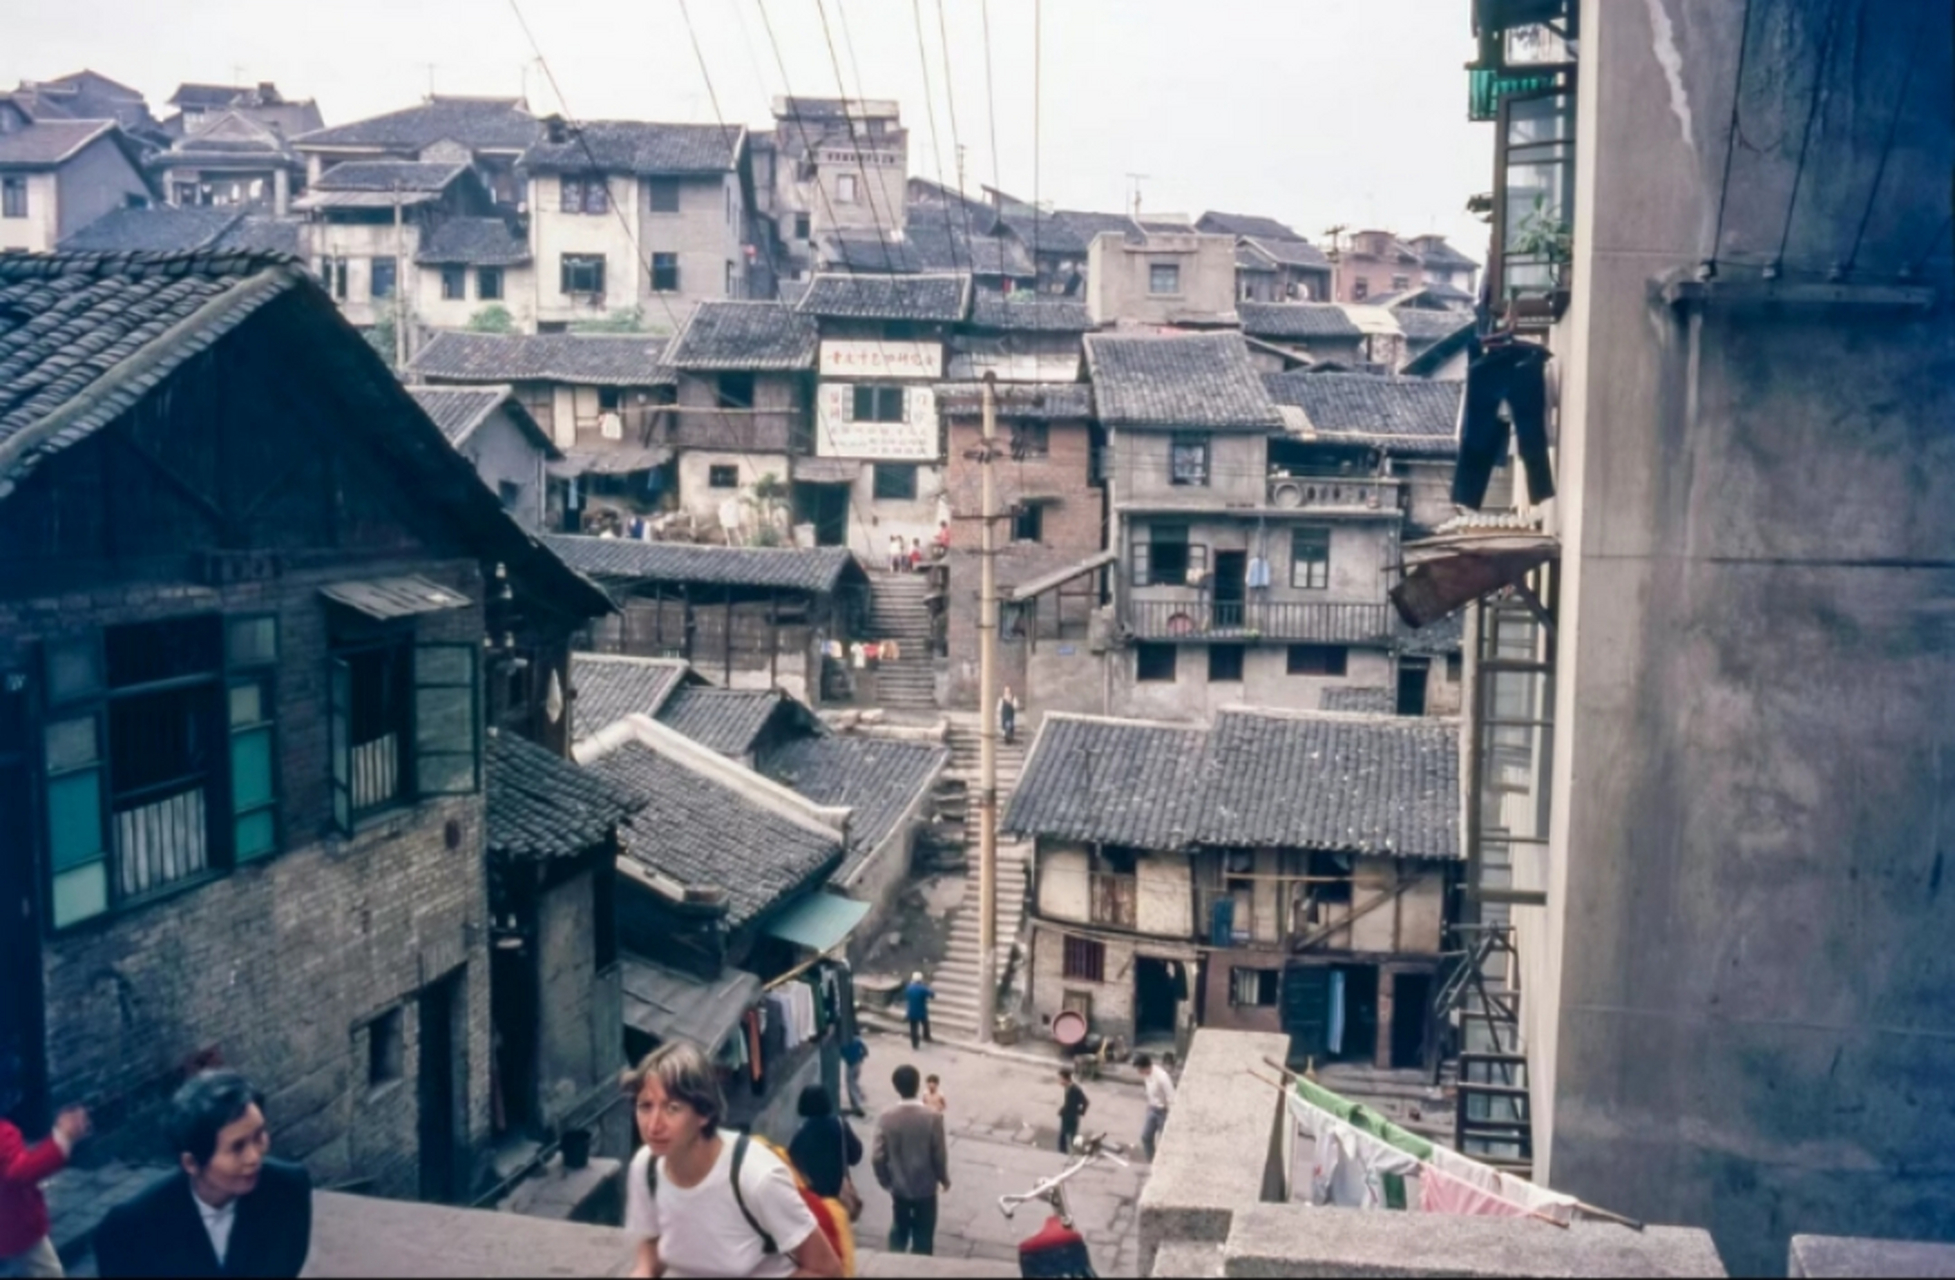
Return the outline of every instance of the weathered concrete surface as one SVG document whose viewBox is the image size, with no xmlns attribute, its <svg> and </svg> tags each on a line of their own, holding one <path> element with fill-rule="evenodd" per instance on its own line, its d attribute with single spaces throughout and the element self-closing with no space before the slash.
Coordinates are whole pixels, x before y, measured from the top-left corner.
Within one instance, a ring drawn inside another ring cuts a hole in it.
<svg viewBox="0 0 1955 1280">
<path fill-rule="evenodd" d="M 1169 1241 L 1162 1244 L 1156 1252 L 1151 1275 L 1157 1277 L 1200 1277 L 1204 1280 L 1224 1276 L 1225 1246 L 1221 1244 Z"/>
<path fill-rule="evenodd" d="M 858 1247 L 854 1274 L 858 1277 L 900 1279 L 913 1276 L 920 1279 L 967 1277 L 1015 1277 L 1019 1275 L 1017 1264 L 982 1258 L 900 1255 Z"/>
<path fill-rule="evenodd" d="M 1219 1243 L 1227 1239 L 1236 1213 L 1268 1196 L 1281 1195 L 1282 1187 L 1270 1187 L 1271 1169 L 1288 1170 L 1288 1152 L 1272 1150 L 1287 1143 L 1291 1131 L 1278 1090 L 1257 1078 L 1273 1076 L 1263 1058 L 1283 1060 L 1289 1047 L 1286 1035 L 1209 1030 L 1196 1032 L 1150 1179 L 1140 1199 L 1140 1273 L 1153 1274 L 1157 1250 L 1167 1241 Z"/>
<path fill-rule="evenodd" d="M 1887 1277 L 1928 1278 L 1955 1277 L 1955 1245 L 1919 1242 L 1801 1235 L 1791 1238 L 1788 1275 L 1795 1278 L 1820 1278 Z"/>
<path fill-rule="evenodd" d="M 1563 1230 L 1543 1221 L 1320 1208 L 1297 1204 L 1247 1206 L 1238 1213 L 1224 1250 L 1224 1274 L 1231 1277 L 1442 1277 L 1573 1276 L 1720 1277 L 1726 1274 L 1708 1233 L 1694 1229 L 1650 1227 L 1640 1233 L 1610 1225 L 1582 1223 Z"/>
<path fill-rule="evenodd" d="M 550 1221 L 517 1215 L 319 1192 L 314 1196 L 312 1245 L 305 1277 L 460 1277 L 611 1276 L 627 1273 L 633 1256 L 629 1239 L 622 1230 Z"/>
</svg>

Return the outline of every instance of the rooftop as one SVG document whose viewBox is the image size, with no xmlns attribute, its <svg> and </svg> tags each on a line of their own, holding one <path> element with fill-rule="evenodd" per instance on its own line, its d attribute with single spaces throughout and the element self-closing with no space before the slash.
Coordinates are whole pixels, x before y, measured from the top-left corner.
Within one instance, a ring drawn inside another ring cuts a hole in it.
<svg viewBox="0 0 1955 1280">
<path fill-rule="evenodd" d="M 962 274 L 873 275 L 863 274 L 848 275 L 817 273 L 797 309 L 806 314 L 831 318 L 933 322 L 961 322 L 970 308 L 971 278 Z"/>
<path fill-rule="evenodd" d="M 466 165 L 455 163 L 429 163 L 394 160 L 347 161 L 326 170 L 310 187 L 313 192 L 406 192 L 427 193 L 440 191 L 467 169 Z"/>
<path fill-rule="evenodd" d="M 1278 428 L 1282 423 L 1251 363 L 1241 336 L 1233 333 L 1168 336 L 1127 336 L 1101 333 L 1085 336 L 1087 362 L 1101 419 L 1109 426 L 1267 430 Z"/>
<path fill-rule="evenodd" d="M 1463 327 L 1470 328 L 1475 325 L 1475 317 L 1469 312 L 1430 310 L 1413 307 L 1401 307 L 1394 312 L 1397 321 L 1408 340 L 1420 343 L 1432 342 L 1451 335 Z"/>
<path fill-rule="evenodd" d="M 103 120 L 45 120 L 22 128 L 0 133 L 0 168 L 45 168 L 60 164 L 100 137 L 113 133 L 116 128 L 114 122 Z"/>
<path fill-rule="evenodd" d="M 498 408 L 503 408 L 533 445 L 551 459 L 561 458 L 562 454 L 507 386 L 465 387 L 409 387 L 410 394 L 453 444 L 460 445 Z"/>
<path fill-rule="evenodd" d="M 1178 848 L 1194 838 L 1192 797 L 1201 790 L 1202 754 L 1208 731 L 1198 727 L 1048 712 L 1021 771 L 1004 825 L 1013 832 L 1162 849 Z"/>
<path fill-rule="evenodd" d="M 608 838 L 612 831 L 645 805 L 646 799 L 530 741 L 508 733 L 491 731 L 486 743 L 484 762 L 487 844 L 491 854 L 538 859 L 573 857 Z"/>
<path fill-rule="evenodd" d="M 1279 264 L 1291 266 L 1329 269 L 1330 263 L 1325 253 L 1314 245 L 1300 239 L 1276 239 L 1259 236 L 1246 237 L 1247 244 Z"/>
<path fill-rule="evenodd" d="M 1302 408 L 1313 438 L 1372 443 L 1395 452 L 1449 456 L 1457 451 L 1456 434 L 1463 384 L 1416 378 L 1398 378 L 1356 373 L 1294 371 L 1262 377 L 1273 401 Z"/>
<path fill-rule="evenodd" d="M 769 689 L 731 689 L 697 685 L 675 688 L 654 714 L 655 719 L 714 752 L 732 759 L 751 755 L 769 724 L 779 715 L 808 722 L 811 732 L 819 729 L 810 712 L 784 693 Z"/>
<path fill-rule="evenodd" d="M 207 248 L 243 217 L 238 210 L 226 208 L 158 206 L 154 207 L 114 209 L 62 240 L 60 247 L 63 252 L 85 253 L 168 252 Z"/>
<path fill-rule="evenodd" d="M 931 786 L 948 759 L 948 750 L 940 746 L 881 738 L 832 735 L 797 739 L 770 753 L 762 770 L 776 781 L 819 804 L 848 807 L 852 811 L 849 824 L 850 856 L 839 874 L 845 878 L 889 836 L 904 815 Z"/>
<path fill-rule="evenodd" d="M 416 256 L 416 262 L 427 264 L 456 264 L 474 266 L 518 265 L 531 260 L 528 238 L 501 217 L 447 217 L 423 234 Z"/>
<path fill-rule="evenodd" d="M 959 209 L 950 207 L 911 207 L 905 214 L 904 242 L 917 270 L 925 272 L 966 272 L 981 276 L 1003 276 L 1028 279 L 1036 275 L 1029 251 L 1012 237 L 994 233 L 995 217 L 981 222 L 975 215 L 967 222 Z"/>
<path fill-rule="evenodd" d="M 598 171 L 649 176 L 720 173 L 733 169 L 746 131 L 738 125 L 681 124 L 608 120 L 566 125 L 562 142 L 544 136 L 533 142 L 522 156 L 521 163 L 529 172 Z"/>
<path fill-rule="evenodd" d="M 474 150 L 514 152 L 527 148 L 541 132 L 541 124 L 526 111 L 521 99 L 448 96 L 434 96 L 420 105 L 304 134 L 293 141 L 299 149 L 382 148 L 417 151 L 440 141 L 452 141 Z"/>
<path fill-rule="evenodd" d="M 1322 338 L 1358 339 L 1363 333 L 1337 303 L 1266 303 L 1242 301 L 1236 304 L 1244 333 L 1255 337 L 1298 339 Z"/>
<path fill-rule="evenodd" d="M 446 331 L 437 333 L 408 364 L 409 372 L 417 377 L 449 381 L 506 383 L 535 381 L 593 385 L 638 386 L 671 385 L 674 376 L 663 361 L 667 340 L 649 335 L 508 335 Z"/>
<path fill-rule="evenodd" d="M 828 593 L 836 590 L 851 571 L 860 576 L 862 572 L 847 548 L 743 548 L 570 535 L 547 535 L 541 540 L 565 561 L 584 572 L 605 578 L 788 589 Z"/>
<path fill-rule="evenodd" d="M 1197 229 L 1213 234 L 1223 234 L 1286 241 L 1304 241 L 1303 237 L 1286 225 L 1274 219 L 1255 215 L 1242 215 L 1211 211 L 1203 214 L 1197 222 Z"/>
<path fill-rule="evenodd" d="M 819 340 L 818 320 L 781 303 L 766 301 L 708 300 L 699 303 L 666 354 L 666 362 L 675 369 L 694 371 L 729 370 L 794 371 L 814 368 Z"/>
<path fill-rule="evenodd" d="M 1097 328 L 1085 303 L 1073 299 L 1038 293 L 1028 289 L 1004 293 L 998 290 L 981 288 L 974 291 L 972 311 L 968 322 L 972 327 L 1021 332 L 1085 333 Z"/>
<path fill-rule="evenodd" d="M 632 714 L 656 716 L 672 693 L 689 680 L 699 680 L 688 663 L 680 659 L 657 659 L 578 652 L 573 654 L 570 677 L 575 696 L 571 700 L 573 738 L 580 740 Z"/>
</svg>

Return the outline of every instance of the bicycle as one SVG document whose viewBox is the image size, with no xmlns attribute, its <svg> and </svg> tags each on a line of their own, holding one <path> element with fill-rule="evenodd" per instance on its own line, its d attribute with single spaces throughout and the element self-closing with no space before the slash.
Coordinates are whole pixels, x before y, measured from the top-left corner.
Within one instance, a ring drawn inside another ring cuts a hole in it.
<svg viewBox="0 0 1955 1280">
<path fill-rule="evenodd" d="M 1116 1153 L 1126 1150 L 1123 1145 L 1106 1141 L 1104 1133 L 1074 1138 L 1074 1150 L 1079 1153 L 1074 1162 L 1058 1174 L 1040 1181 L 1028 1193 L 1003 1195 L 998 1199 L 1001 1212 L 1010 1220 L 1020 1206 L 1033 1201 L 1045 1201 L 1053 1210 L 1040 1229 L 1019 1243 L 1020 1275 L 1038 1280 L 1096 1276 L 1085 1240 L 1074 1228 L 1065 1193 L 1065 1184 L 1085 1169 L 1104 1160 L 1127 1169 L 1131 1164 Z"/>
</svg>

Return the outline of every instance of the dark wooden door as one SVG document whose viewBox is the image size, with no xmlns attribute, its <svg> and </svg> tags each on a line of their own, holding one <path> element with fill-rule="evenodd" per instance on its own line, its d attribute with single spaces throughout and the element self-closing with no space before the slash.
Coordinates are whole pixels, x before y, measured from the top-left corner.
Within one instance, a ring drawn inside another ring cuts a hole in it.
<svg viewBox="0 0 1955 1280">
<path fill-rule="evenodd" d="M 1290 1039 L 1289 1057 L 1291 1064 L 1298 1064 L 1311 1057 L 1323 1062 L 1328 1056 L 1330 1024 L 1330 987 L 1332 970 L 1325 966 L 1291 965 L 1285 969 L 1281 994 L 1282 1027 Z"/>
<path fill-rule="evenodd" d="M 1214 558 L 1213 593 L 1213 625 L 1217 628 L 1239 628 L 1245 625 L 1244 611 L 1247 553 L 1243 551 L 1218 551 Z"/>
<path fill-rule="evenodd" d="M 432 1202 L 455 1200 L 460 1192 L 459 1136 L 464 1130 L 460 1118 L 465 1113 L 466 1081 L 463 1057 L 465 1038 L 456 1031 L 466 1003 L 461 994 L 461 975 L 457 974 L 424 988 L 417 1005 L 420 1048 L 418 1077 L 421 1199 Z"/>
<path fill-rule="evenodd" d="M 10 1055 L 18 1065 L 20 1097 L 9 1112 L 28 1134 L 40 1134 L 48 1121 L 45 1091 L 45 1054 L 39 925 L 40 903 L 37 855 L 40 827 L 33 802 L 27 680 L 24 673 L 0 670 L 0 975 L 0 1056 Z"/>
</svg>

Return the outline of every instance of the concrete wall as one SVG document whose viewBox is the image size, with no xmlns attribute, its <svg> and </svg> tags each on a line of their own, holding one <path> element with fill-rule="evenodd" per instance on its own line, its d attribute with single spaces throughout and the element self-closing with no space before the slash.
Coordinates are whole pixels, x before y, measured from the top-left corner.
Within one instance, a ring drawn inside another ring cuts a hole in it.
<svg viewBox="0 0 1955 1280">
<path fill-rule="evenodd" d="M 527 529 L 538 530 L 543 519 L 546 487 L 544 451 L 517 425 L 504 408 L 498 408 L 460 444 L 460 452 L 471 461 L 489 489 L 503 499 L 505 510 Z M 516 487 L 514 497 L 503 497 L 500 486 L 506 482 Z"/>
<path fill-rule="evenodd" d="M 481 296 L 480 275 L 482 268 L 467 266 L 462 268 L 465 276 L 463 298 L 447 299 L 442 296 L 442 265 L 421 264 L 415 276 L 414 317 L 419 325 L 434 329 L 465 329 L 473 316 L 487 307 L 499 305 L 508 310 L 518 332 L 535 333 L 539 274 L 534 263 L 524 263 L 494 268 L 502 273 L 502 297 L 487 300 Z M 316 265 L 317 254 L 309 255 L 309 265 Z"/>
<path fill-rule="evenodd" d="M 634 246 L 628 227 L 640 224 L 644 185 L 626 175 L 606 175 L 610 206 L 602 213 L 562 213 L 562 186 L 566 175 L 542 174 L 529 179 L 530 235 L 537 289 L 535 314 L 539 322 L 569 322 L 598 320 L 612 312 L 643 306 L 645 325 L 659 332 L 675 333 L 689 311 L 675 302 L 676 319 L 650 297 L 646 261 Z M 565 255 L 602 255 L 605 260 L 605 292 L 600 296 L 563 293 L 561 265 Z"/>
<path fill-rule="evenodd" d="M 1134 964 L 1137 943 L 1132 939 L 1099 934 L 1105 947 L 1102 983 L 1064 975 L 1065 928 L 1035 920 L 1031 924 L 1032 956 L 1028 995 L 1041 1032 L 1065 1009 L 1067 992 L 1082 993 L 1090 998 L 1090 1025 L 1096 1033 L 1131 1038 L 1134 1024 Z"/>
<path fill-rule="evenodd" d="M 58 170 L 59 196 L 54 228 L 56 241 L 73 234 L 114 209 L 124 208 L 132 197 L 148 202 L 152 193 L 126 155 L 111 138 L 103 137 L 90 144 Z"/>
<path fill-rule="evenodd" d="M 5 177 L 23 179 L 26 185 L 27 205 L 25 218 L 0 218 L 0 250 L 50 251 L 54 248 L 59 236 L 59 185 L 57 173 L 49 172 L 9 173 Z"/>
<path fill-rule="evenodd" d="M 615 1077 L 624 1062 L 621 1022 L 601 1016 L 617 1005 L 619 977 L 615 968 L 600 976 L 594 965 L 595 898 L 591 873 L 585 871 L 543 893 L 538 903 L 537 940 L 539 971 L 537 1084 L 543 1125 L 555 1125 L 596 1087 Z"/>
<path fill-rule="evenodd" d="M 1708 1225 L 1735 1272 L 1781 1268 L 1790 1230 L 1946 1240 L 1955 1229 L 1955 953 L 1947 947 L 1946 851 L 1955 848 L 1946 759 L 1955 706 L 1951 509 L 1944 496 L 1955 473 L 1955 341 L 1945 220 L 1955 127 L 1949 116 L 1951 16 L 1946 7 L 1875 9 L 1825 58 L 1835 10 L 1815 0 L 1780 7 L 1750 39 L 1741 147 L 1725 189 L 1726 112 L 1738 66 L 1739 12 L 1719 0 L 1623 5 L 1588 0 L 1583 9 L 1574 303 L 1568 318 L 1561 446 L 1564 567 L 1551 893 L 1566 926 L 1557 988 L 1534 992 L 1558 1012 L 1558 1045 L 1535 1080 L 1551 1119 L 1535 1143 L 1554 1186 L 1638 1217 Z M 1740 264 L 1777 253 L 1809 280 L 1853 246 L 1879 165 L 1885 168 L 1857 259 L 1861 279 L 1886 280 L 1915 263 L 1939 292 L 1932 314 L 1868 314 L 1710 304 L 1699 328 L 1650 304 L 1649 281 L 1719 251 L 1726 279 L 1757 278 Z M 1800 141 L 1822 67 L 1829 87 L 1809 151 Z M 1913 94 L 1898 100 L 1891 79 L 1913 66 Z M 1790 199 L 1802 153 L 1809 169 L 1795 208 Z M 1896 121 L 1892 154 L 1876 140 Z"/>
<path fill-rule="evenodd" d="M 707 449 L 687 449 L 680 452 L 677 460 L 679 506 L 708 528 L 718 529 L 721 505 L 729 500 L 740 501 L 743 530 L 750 534 L 769 518 L 783 546 L 787 541 L 787 489 L 790 460 L 786 453 L 773 454 L 719 451 Z M 777 508 L 768 517 L 755 495 L 754 486 L 763 475 L 771 475 L 782 487 Z M 734 488 L 713 488 L 710 482 L 713 467 L 735 467 L 739 484 Z"/>
<path fill-rule="evenodd" d="M 1233 315 L 1236 292 L 1235 240 L 1230 236 L 1183 233 L 1148 233 L 1141 242 L 1131 242 L 1118 232 L 1103 232 L 1089 244 L 1086 297 L 1090 315 L 1097 324 L 1117 320 L 1164 324 L 1189 316 Z M 1159 294 L 1150 291 L 1151 266 L 1170 263 L 1179 267 L 1179 292 Z"/>
<path fill-rule="evenodd" d="M 383 223 L 313 222 L 308 225 L 309 269 L 317 272 L 320 256 L 346 258 L 346 297 L 336 300 L 349 322 L 362 327 L 374 324 L 385 308 L 376 306 L 371 290 L 371 262 L 374 257 L 397 257 L 396 286 L 401 295 L 411 299 L 420 296 L 419 274 L 432 269 L 416 266 L 414 259 L 419 247 L 421 229 L 411 213 L 404 217 L 398 236 L 391 218 Z"/>
<path fill-rule="evenodd" d="M 638 228 L 640 258 L 649 262 L 653 253 L 676 253 L 679 257 L 679 291 L 664 296 L 682 319 L 704 298 L 747 297 L 745 257 L 741 249 L 741 232 L 746 214 L 738 175 L 730 172 L 711 177 L 679 179 L 679 209 L 675 212 L 653 212 L 644 179 L 633 180 L 640 189 Z M 643 264 L 638 267 L 639 287 L 647 293 L 646 311 L 663 316 L 665 308 L 649 290 L 649 277 Z"/>
<path fill-rule="evenodd" d="M 1259 644 L 1246 647 L 1242 681 L 1212 682 L 1208 679 L 1208 646 L 1197 644 L 1179 644 L 1174 681 L 1137 681 L 1137 656 L 1132 646 L 1108 653 L 1111 716 L 1195 722 L 1211 721 L 1218 710 L 1226 706 L 1243 705 L 1295 710 L 1320 710 L 1323 689 L 1339 687 L 1383 688 L 1393 686 L 1392 660 L 1388 649 L 1348 648 L 1347 673 L 1344 677 L 1289 675 L 1287 644 Z"/>
<path fill-rule="evenodd" d="M 1111 474 L 1116 505 L 1146 502 L 1219 508 L 1228 504 L 1264 505 L 1267 500 L 1267 438 L 1255 431 L 1190 431 L 1191 436 L 1206 436 L 1209 441 L 1210 482 L 1204 486 L 1171 484 L 1171 447 L 1177 432 L 1117 430 L 1110 433 Z"/>
</svg>

